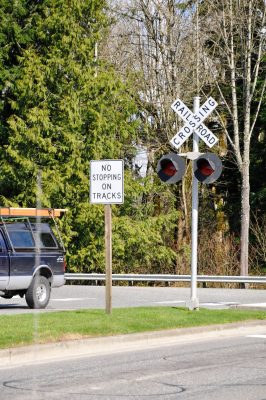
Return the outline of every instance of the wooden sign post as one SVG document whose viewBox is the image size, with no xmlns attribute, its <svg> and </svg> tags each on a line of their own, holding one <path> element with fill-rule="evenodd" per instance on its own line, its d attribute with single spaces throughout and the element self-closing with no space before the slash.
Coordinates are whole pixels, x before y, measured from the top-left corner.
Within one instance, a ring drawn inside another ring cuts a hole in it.
<svg viewBox="0 0 266 400">
<path fill-rule="evenodd" d="M 111 314 L 112 310 L 112 218 L 111 205 L 106 203 L 105 208 L 105 260 L 106 278 L 105 283 L 106 281 L 106 294 L 105 298 L 106 302 L 106 313 Z"/>
<path fill-rule="evenodd" d="M 106 279 L 105 301 L 106 305 L 106 313 L 111 314 L 112 310 L 112 217 L 111 204 L 122 204 L 124 200 L 124 164 L 123 160 L 102 160 L 98 161 L 92 160 L 90 163 L 90 202 L 96 204 L 105 204 L 105 257 Z"/>
</svg>

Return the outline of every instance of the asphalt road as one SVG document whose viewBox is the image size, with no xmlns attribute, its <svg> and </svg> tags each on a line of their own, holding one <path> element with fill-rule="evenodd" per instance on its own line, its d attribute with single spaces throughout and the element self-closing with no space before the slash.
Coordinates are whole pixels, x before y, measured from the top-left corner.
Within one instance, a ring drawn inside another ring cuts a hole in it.
<svg viewBox="0 0 266 400">
<path fill-rule="evenodd" d="M 256 335 L 256 331 L 251 327 L 244 333 L 240 331 L 226 337 L 209 337 L 208 333 L 196 335 L 193 340 L 187 336 L 176 338 L 176 343 L 167 343 L 167 339 L 162 345 L 132 350 L 123 350 L 104 354 L 63 359 L 51 362 L 11 367 L 4 367 L 0 365 L 0 387 L 1 399 L 10 400 L 55 400 L 59 399 L 69 400 L 146 399 L 155 400 L 159 399 L 168 400 L 176 399 L 189 400 L 266 400 L 266 328 L 264 334 Z"/>
<path fill-rule="evenodd" d="M 162 287 L 144 287 L 114 286 L 112 290 L 112 307 L 119 307 L 150 306 L 178 306 L 185 307 L 187 302 L 190 298 L 190 288 Z M 63 310 L 72 310 L 84 308 L 105 308 L 105 286 L 90 286 L 66 285 L 62 287 L 53 289 L 51 299 L 46 311 Z M 262 309 L 266 309 L 266 290 L 244 289 L 220 289 L 198 288 L 197 293 L 200 303 L 200 307 L 215 308 L 224 308 L 240 306 L 244 306 Z M 0 314 L 6 314 L 23 313 L 32 312 L 27 306 L 25 300 L 18 297 L 7 299 L 0 298 Z"/>
</svg>

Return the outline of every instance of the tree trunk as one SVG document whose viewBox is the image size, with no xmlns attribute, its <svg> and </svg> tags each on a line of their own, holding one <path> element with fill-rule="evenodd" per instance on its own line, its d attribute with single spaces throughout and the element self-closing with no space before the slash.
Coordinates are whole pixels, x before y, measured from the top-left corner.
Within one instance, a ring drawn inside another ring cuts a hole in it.
<svg viewBox="0 0 266 400">
<path fill-rule="evenodd" d="M 242 188 L 241 207 L 242 211 L 241 218 L 241 246 L 240 269 L 240 274 L 246 276 L 248 275 L 248 266 L 249 244 L 249 231 L 250 213 L 249 192 L 250 194 L 249 171 L 249 165 L 248 161 L 244 161 L 242 169 Z"/>
<path fill-rule="evenodd" d="M 251 122 L 251 101 L 252 97 L 251 90 L 251 64 L 252 42 L 252 2 L 249 0 L 248 7 L 247 26 L 246 28 L 244 66 L 244 94 L 244 135 L 243 152 L 242 175 L 242 189 L 241 206 L 242 210 L 241 221 L 241 250 L 240 269 L 241 275 L 248 275 L 248 266 L 249 244 L 250 206 L 249 200 L 250 190 L 250 183 L 249 174 L 250 160 Z"/>
</svg>

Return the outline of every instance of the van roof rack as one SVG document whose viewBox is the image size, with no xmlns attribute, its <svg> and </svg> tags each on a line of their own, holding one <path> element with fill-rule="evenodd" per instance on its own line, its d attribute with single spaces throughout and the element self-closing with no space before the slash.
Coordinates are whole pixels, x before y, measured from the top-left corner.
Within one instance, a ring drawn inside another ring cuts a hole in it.
<svg viewBox="0 0 266 400">
<path fill-rule="evenodd" d="M 7 230 L 6 223 L 9 223 L 4 219 L 10 218 L 9 222 L 13 218 L 16 220 L 21 219 L 25 219 L 27 222 L 33 236 L 32 228 L 31 224 L 29 220 L 31 218 L 36 218 L 41 217 L 48 218 L 52 218 L 60 241 L 61 246 L 65 252 L 65 250 L 61 235 L 56 222 L 55 217 L 61 217 L 61 214 L 67 211 L 66 209 L 44 208 L 34 208 L 12 207 L 0 207 L 0 220 L 11 245 L 13 252 L 16 252 L 10 239 L 9 234 Z"/>
<path fill-rule="evenodd" d="M 48 208 L 33 208 L 13 207 L 0 207 L 0 216 L 3 217 L 44 217 L 49 218 L 61 217 L 63 213 L 64 213 L 68 210 L 64 209 Z"/>
</svg>

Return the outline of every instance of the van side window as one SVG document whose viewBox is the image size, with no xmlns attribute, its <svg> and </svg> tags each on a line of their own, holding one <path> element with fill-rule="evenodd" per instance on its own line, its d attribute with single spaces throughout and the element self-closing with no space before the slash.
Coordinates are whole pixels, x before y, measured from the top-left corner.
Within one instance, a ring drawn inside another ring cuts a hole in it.
<svg viewBox="0 0 266 400">
<path fill-rule="evenodd" d="M 36 244 L 37 242 L 38 244 L 38 239 L 37 239 L 39 236 L 39 244 L 41 248 L 57 248 L 57 245 L 52 235 L 48 232 L 40 232 L 37 237 L 37 233 L 35 233 Z"/>
<path fill-rule="evenodd" d="M 9 236 L 14 248 L 33 248 L 36 246 L 35 245 L 31 232 L 25 231 L 9 231 Z"/>
<path fill-rule="evenodd" d="M 3 251 L 3 247 L 2 243 L 4 242 L 3 236 L 1 230 L 0 233 L 0 253 L 4 252 Z"/>
<path fill-rule="evenodd" d="M 42 245 L 43 243 L 43 247 L 50 248 L 56 248 L 57 246 L 54 240 L 54 239 L 50 233 L 44 233 L 44 232 L 40 234 Z"/>
</svg>

